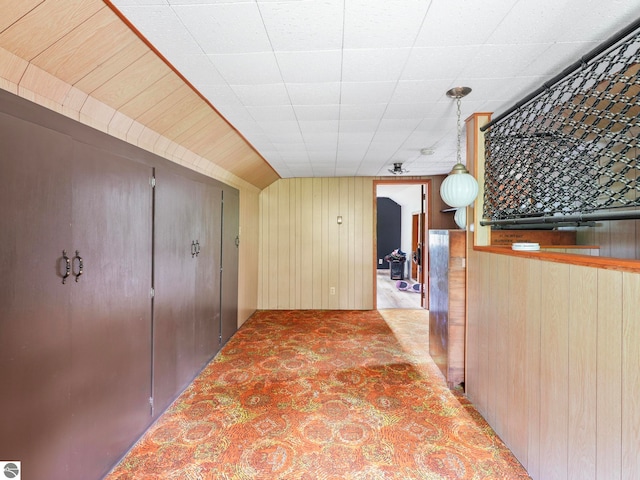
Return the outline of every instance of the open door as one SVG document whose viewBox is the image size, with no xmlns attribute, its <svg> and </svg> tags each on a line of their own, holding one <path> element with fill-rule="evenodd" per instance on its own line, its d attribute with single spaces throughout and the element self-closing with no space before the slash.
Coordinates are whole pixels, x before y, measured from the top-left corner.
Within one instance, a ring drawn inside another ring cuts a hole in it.
<svg viewBox="0 0 640 480">
<path fill-rule="evenodd" d="M 378 180 L 374 182 L 376 201 L 375 215 L 377 228 L 380 228 L 381 219 L 378 210 L 378 200 L 382 199 L 395 201 L 401 207 L 397 225 L 392 229 L 401 231 L 400 239 L 396 240 L 393 245 L 396 249 L 398 245 L 406 253 L 407 264 L 403 279 L 411 286 L 417 287 L 420 283 L 420 294 L 415 294 L 416 290 L 411 288 L 403 290 L 410 292 L 411 300 L 405 305 L 403 299 L 395 291 L 395 281 L 392 292 L 387 284 L 384 270 L 389 267 L 384 266 L 383 256 L 391 251 L 388 247 L 383 253 L 379 252 L 380 240 L 377 234 L 374 241 L 374 249 L 377 253 L 376 260 L 376 278 L 374 296 L 376 300 L 376 308 L 428 308 L 428 277 L 425 262 L 427 231 L 429 221 L 427 216 L 428 208 L 428 196 L 430 179 L 409 179 L 405 180 Z"/>
</svg>

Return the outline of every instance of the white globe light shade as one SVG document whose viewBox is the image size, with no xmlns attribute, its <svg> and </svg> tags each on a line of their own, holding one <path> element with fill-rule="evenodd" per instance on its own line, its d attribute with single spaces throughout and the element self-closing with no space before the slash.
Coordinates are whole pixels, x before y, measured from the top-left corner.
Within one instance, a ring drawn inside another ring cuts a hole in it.
<svg viewBox="0 0 640 480">
<path fill-rule="evenodd" d="M 466 207 L 462 207 L 457 209 L 454 215 L 454 220 L 457 226 L 461 229 L 465 229 L 466 227 Z"/>
<path fill-rule="evenodd" d="M 457 168 L 455 166 L 451 173 L 446 177 L 440 187 L 440 194 L 443 201 L 448 205 L 455 208 L 465 207 L 471 204 L 475 199 L 478 193 L 478 184 L 475 178 L 464 169 L 464 173 L 458 173 L 453 171 Z"/>
</svg>

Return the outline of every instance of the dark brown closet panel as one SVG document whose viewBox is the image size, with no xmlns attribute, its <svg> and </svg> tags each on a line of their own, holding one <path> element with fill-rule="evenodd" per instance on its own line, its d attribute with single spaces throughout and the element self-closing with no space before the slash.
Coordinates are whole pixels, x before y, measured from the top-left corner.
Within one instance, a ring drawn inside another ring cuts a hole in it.
<svg viewBox="0 0 640 480">
<path fill-rule="evenodd" d="M 223 194 L 223 215 L 222 236 L 221 311 L 221 341 L 224 345 L 237 330 L 238 280 L 239 225 L 239 191 L 225 186 Z"/>
<path fill-rule="evenodd" d="M 151 365 L 151 225 L 152 213 L 151 168 L 77 141 L 71 137 L 12 116 L 0 115 L 0 138 L 3 146 L 0 167 L 2 268 L 0 323 L 0 379 L 7 394 L 0 395 L 0 451 L 3 457 L 22 462 L 24 478 L 63 478 L 80 479 L 101 478 L 150 423 Z"/>
<path fill-rule="evenodd" d="M 236 329 L 238 191 L 4 91 L 0 92 L 0 339 L 0 460 L 22 461 L 23 478 L 48 480 L 54 478 L 90 480 L 102 478 L 153 421 L 221 348 L 221 335 L 226 341 Z M 157 186 L 153 189 L 151 180 L 155 170 Z M 223 219 L 223 188 L 226 205 Z"/>
<path fill-rule="evenodd" d="M 0 272 L 0 382 L 2 389 L 0 396 L 0 454 L 3 460 L 22 461 L 23 479 L 67 478 L 69 459 L 71 410 L 68 400 L 71 392 L 71 380 L 68 374 L 71 367 L 71 330 L 70 305 L 71 277 L 62 284 L 62 274 L 66 271 L 61 252 L 65 249 L 71 258 L 71 180 L 69 174 L 73 149 L 71 137 L 0 113 Z"/>
<path fill-rule="evenodd" d="M 200 216 L 200 226 L 198 230 L 198 246 L 195 300 L 195 328 L 196 336 L 195 367 L 199 372 L 218 351 L 220 347 L 220 267 L 221 235 L 220 228 L 222 211 L 221 207 L 222 197 L 222 191 L 220 187 L 201 183 L 200 203 L 201 207 Z"/>
<path fill-rule="evenodd" d="M 80 257 L 83 262 L 83 273 L 72 281 L 72 312 L 71 349 L 72 360 L 71 395 L 73 447 L 71 461 L 71 478 L 99 478 L 105 474 L 149 424 L 151 409 L 149 402 L 151 391 L 152 190 L 150 182 L 153 172 L 151 168 L 92 146 L 75 142 L 74 161 L 71 172 L 73 199 L 73 275 L 79 272 Z"/>
<path fill-rule="evenodd" d="M 164 410 L 170 403 L 188 384 L 204 365 L 219 350 L 219 277 L 221 197 L 219 188 L 172 172 L 167 169 L 156 169 L 154 233 L 154 286 L 155 290 L 153 339 L 154 409 L 158 413 Z"/>
</svg>

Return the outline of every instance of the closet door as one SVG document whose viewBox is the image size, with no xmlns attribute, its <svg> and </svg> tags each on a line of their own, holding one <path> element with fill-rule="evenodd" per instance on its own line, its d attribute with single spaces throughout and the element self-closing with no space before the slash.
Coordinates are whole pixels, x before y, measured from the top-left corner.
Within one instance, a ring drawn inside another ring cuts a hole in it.
<svg viewBox="0 0 640 480">
<path fill-rule="evenodd" d="M 195 334 L 195 307 L 194 298 L 197 260 L 196 253 L 197 219 L 201 214 L 195 203 L 199 190 L 197 182 L 162 169 L 157 169 L 155 173 L 154 246 L 154 286 L 155 290 L 153 328 L 153 387 L 154 413 L 162 412 L 185 387 L 193 377 Z"/>
<path fill-rule="evenodd" d="M 224 189 L 223 198 L 222 252 L 221 313 L 222 311 L 221 336 L 222 344 L 226 343 L 237 330 L 238 288 L 238 262 L 239 240 L 239 192 L 235 189 L 228 187 Z"/>
<path fill-rule="evenodd" d="M 196 345 L 194 368 L 198 371 L 217 353 L 220 347 L 220 270 L 221 242 L 222 192 L 221 188 L 207 184 L 199 184 L 199 194 L 196 201 L 199 206 L 200 216 L 197 233 L 198 250 L 196 266 L 196 289 L 194 293 Z"/>
<path fill-rule="evenodd" d="M 73 436 L 71 478 L 101 478 L 143 432 L 150 422 L 151 368 L 152 205 L 151 168 L 93 146 L 75 142 L 72 170 L 73 265 L 71 290 L 72 300 L 72 335 L 71 339 L 72 371 L 71 397 Z"/>
<path fill-rule="evenodd" d="M 61 283 L 66 264 L 61 256 L 64 248 L 71 257 L 71 192 L 69 171 L 73 140 L 69 137 L 0 112 L 0 271 L 0 376 L 3 392 L 0 396 L 0 452 L 3 460 L 18 460 L 22 462 L 23 478 L 67 478 L 68 474 L 71 411 L 69 403 L 70 381 L 68 374 L 71 366 L 69 300 L 72 278 Z"/>
</svg>

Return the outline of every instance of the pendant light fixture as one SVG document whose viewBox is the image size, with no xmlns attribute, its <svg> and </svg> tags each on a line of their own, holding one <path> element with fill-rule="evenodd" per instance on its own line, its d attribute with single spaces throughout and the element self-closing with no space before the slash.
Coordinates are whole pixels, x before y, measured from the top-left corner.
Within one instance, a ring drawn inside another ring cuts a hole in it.
<svg viewBox="0 0 640 480">
<path fill-rule="evenodd" d="M 475 199 L 478 193 L 478 185 L 476 180 L 468 171 L 461 161 L 461 110 L 460 106 L 462 98 L 471 92 L 471 88 L 467 87 L 455 87 L 446 92 L 447 97 L 456 99 L 457 109 L 457 162 L 449 174 L 442 183 L 440 189 L 440 193 L 441 197 L 446 204 L 452 207 L 457 208 L 465 207 L 471 204 Z"/>
</svg>

